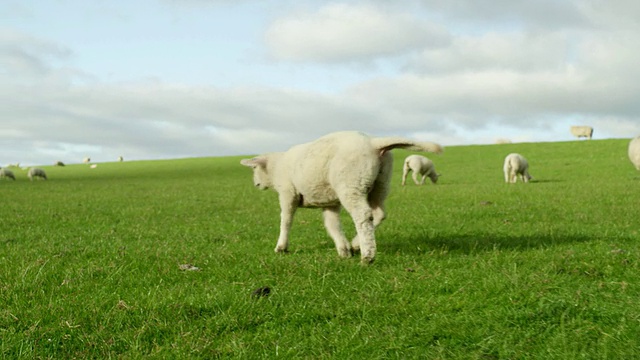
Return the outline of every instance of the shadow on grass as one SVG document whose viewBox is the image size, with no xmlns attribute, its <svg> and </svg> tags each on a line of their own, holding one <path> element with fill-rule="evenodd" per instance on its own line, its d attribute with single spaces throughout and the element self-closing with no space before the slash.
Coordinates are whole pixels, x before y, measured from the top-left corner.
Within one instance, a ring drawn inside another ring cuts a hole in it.
<svg viewBox="0 0 640 360">
<path fill-rule="evenodd" d="M 395 252 L 403 254 L 421 254 L 430 252 L 436 250 L 454 251 L 466 254 L 498 250 L 524 250 L 551 247 L 562 244 L 581 243 L 590 241 L 593 238 L 587 236 L 575 235 L 564 236 L 560 235 L 508 236 L 497 236 L 494 234 L 475 234 L 473 235 L 455 235 L 415 237 L 405 237 L 401 236 L 394 238 L 379 239 L 377 243 L 379 250 L 387 252 Z"/>
</svg>

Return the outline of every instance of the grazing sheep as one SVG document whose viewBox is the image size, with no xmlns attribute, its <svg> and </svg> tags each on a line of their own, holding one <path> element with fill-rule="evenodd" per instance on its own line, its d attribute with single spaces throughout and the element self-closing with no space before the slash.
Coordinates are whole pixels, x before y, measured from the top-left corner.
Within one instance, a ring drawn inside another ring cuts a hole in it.
<svg viewBox="0 0 640 360">
<path fill-rule="evenodd" d="M 511 144 L 512 142 L 511 140 L 502 138 L 500 138 L 495 140 L 495 144 Z"/>
<path fill-rule="evenodd" d="M 39 177 L 45 180 L 47 180 L 47 176 L 44 170 L 39 168 L 30 168 L 28 171 L 27 175 L 30 180 L 33 181 L 34 177 Z"/>
<path fill-rule="evenodd" d="M 289 244 L 289 233 L 295 211 L 300 207 L 322 208 L 325 228 L 334 241 L 340 257 L 350 257 L 353 250 L 361 249 L 361 260 L 364 264 L 373 262 L 376 252 L 375 229 L 385 217 L 384 201 L 389 192 L 393 158 L 390 149 L 399 148 L 440 153 L 442 149 L 440 145 L 428 142 L 419 142 L 395 137 L 373 138 L 359 132 L 346 131 L 329 134 L 311 142 L 295 146 L 284 152 L 266 154 L 250 159 L 242 159 L 241 164 L 252 168 L 254 185 L 262 190 L 272 188 L 278 193 L 281 212 L 280 233 L 275 250 L 277 252 L 286 252 Z M 340 212 L 343 206 L 353 218 L 357 234 L 350 245 L 341 228 Z"/>
<path fill-rule="evenodd" d="M 87 164 L 91 162 L 91 161 L 90 157 L 86 157 L 83 159 L 83 163 Z"/>
<path fill-rule="evenodd" d="M 7 167 L 11 167 L 20 168 L 20 163 L 17 163 L 13 164 L 8 164 Z"/>
<path fill-rule="evenodd" d="M 591 140 L 593 132 L 593 128 L 589 126 L 571 126 L 570 128 L 571 134 L 578 138 L 584 137 Z"/>
<path fill-rule="evenodd" d="M 413 180 L 416 185 L 423 185 L 426 177 L 428 176 L 431 180 L 433 184 L 436 184 L 440 175 L 441 174 L 437 174 L 433 162 L 429 159 L 420 155 L 409 155 L 404 161 L 403 169 L 402 184 L 404 186 L 406 182 L 406 178 L 409 172 L 413 171 L 412 176 Z M 417 178 L 420 174 L 422 177 L 419 182 Z"/>
<path fill-rule="evenodd" d="M 123 162 L 124 161 L 123 156 L 119 156 L 118 159 L 119 162 Z"/>
<path fill-rule="evenodd" d="M 528 163 L 526 159 L 521 155 L 516 153 L 512 153 L 507 155 L 505 159 L 503 169 L 506 183 L 516 183 L 518 174 L 521 177 L 523 182 L 528 183 L 530 179 L 532 179 L 528 172 Z"/>
<path fill-rule="evenodd" d="M 14 173 L 10 170 L 6 168 L 0 168 L 0 178 L 9 178 L 13 180 L 15 180 L 16 179 Z"/>
<path fill-rule="evenodd" d="M 61 161 L 56 161 L 54 164 L 54 166 L 65 166 L 65 164 Z"/>
<path fill-rule="evenodd" d="M 637 170 L 640 170 L 640 136 L 637 136 L 630 141 L 628 148 L 628 155 L 630 160 Z"/>
</svg>

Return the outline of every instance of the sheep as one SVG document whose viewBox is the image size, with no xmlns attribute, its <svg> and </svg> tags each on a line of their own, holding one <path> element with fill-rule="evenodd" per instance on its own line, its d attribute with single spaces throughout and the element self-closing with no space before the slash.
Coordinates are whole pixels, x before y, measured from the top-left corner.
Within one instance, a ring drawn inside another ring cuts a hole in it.
<svg viewBox="0 0 640 360">
<path fill-rule="evenodd" d="M 47 176 L 44 170 L 39 168 L 30 168 L 28 171 L 27 175 L 32 182 L 34 178 L 35 177 L 39 177 L 45 180 L 47 180 Z"/>
<path fill-rule="evenodd" d="M 570 128 L 571 134 L 578 138 L 584 137 L 591 140 L 593 132 L 593 128 L 589 126 L 571 126 Z"/>
<path fill-rule="evenodd" d="M 278 193 L 281 212 L 280 232 L 275 251 L 277 253 L 287 252 L 289 243 L 289 235 L 295 211 L 299 208 L 321 208 L 323 212 L 324 224 L 328 233 L 333 240 L 340 257 L 351 257 L 353 251 L 361 250 L 361 263 L 366 264 L 373 263 L 376 253 L 375 228 L 385 219 L 384 201 L 389 193 L 393 159 L 390 149 L 399 148 L 439 153 L 443 151 L 440 145 L 429 142 L 419 142 L 396 137 L 385 137 L 377 138 L 355 131 L 345 131 L 328 134 L 314 141 L 294 146 L 284 152 L 264 154 L 250 159 L 242 159 L 240 164 L 253 168 L 253 185 L 262 190 L 272 188 Z M 357 234 L 350 244 L 342 231 L 340 221 L 340 211 L 343 206 L 354 220 Z"/>
<path fill-rule="evenodd" d="M 437 174 L 432 160 L 420 155 L 410 155 L 405 158 L 403 167 L 402 186 L 404 186 L 406 182 L 406 178 L 409 172 L 413 171 L 412 176 L 413 180 L 416 185 L 423 185 L 426 177 L 428 176 L 431 180 L 433 184 L 436 184 L 440 175 L 441 174 Z M 420 181 L 418 181 L 418 175 L 421 175 L 422 177 Z"/>
<path fill-rule="evenodd" d="M 14 173 L 10 170 L 6 168 L 0 168 L 0 178 L 9 178 L 15 181 L 16 179 Z"/>
<path fill-rule="evenodd" d="M 54 164 L 54 166 L 60 166 L 62 167 L 66 165 L 61 161 L 56 161 Z"/>
<path fill-rule="evenodd" d="M 83 163 L 87 164 L 91 162 L 91 161 L 90 157 L 86 157 L 83 159 Z"/>
<path fill-rule="evenodd" d="M 123 156 L 119 156 L 118 159 L 119 162 L 123 162 L 124 160 Z"/>
<path fill-rule="evenodd" d="M 495 144 L 511 144 L 512 142 L 511 140 L 503 138 L 499 138 L 495 140 Z"/>
<path fill-rule="evenodd" d="M 512 153 L 507 155 L 504 161 L 503 170 L 506 183 L 516 183 L 518 174 L 522 178 L 523 182 L 528 183 L 532 178 L 528 172 L 528 163 L 526 159 L 521 155 L 516 153 Z"/>
<path fill-rule="evenodd" d="M 628 148 L 628 155 L 630 160 L 637 170 L 640 170 L 640 136 L 637 136 L 630 141 Z"/>
</svg>

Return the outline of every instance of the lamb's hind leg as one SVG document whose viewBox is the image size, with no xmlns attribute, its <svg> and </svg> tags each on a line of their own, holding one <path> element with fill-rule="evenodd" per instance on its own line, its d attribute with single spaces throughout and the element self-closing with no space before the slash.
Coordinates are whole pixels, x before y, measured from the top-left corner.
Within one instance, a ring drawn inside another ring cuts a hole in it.
<svg viewBox="0 0 640 360">
<path fill-rule="evenodd" d="M 325 208 L 323 210 L 324 224 L 327 231 L 330 236 L 334 241 L 339 256 L 344 258 L 351 257 L 351 246 L 344 234 L 341 227 L 340 218 L 340 205 L 335 207 Z"/>
<path fill-rule="evenodd" d="M 388 195 L 390 190 L 390 183 L 392 175 L 393 165 L 393 156 L 388 152 L 381 157 L 381 166 L 380 171 L 367 198 L 368 209 L 370 210 L 371 218 L 371 223 L 374 231 L 381 223 L 385 219 L 386 215 L 384 207 L 384 202 Z M 366 254 L 366 245 L 361 244 L 361 240 L 360 231 L 351 242 L 353 251 L 358 251 L 362 246 L 362 261 L 365 262 Z M 375 239 L 374 237 L 373 251 L 375 255 Z M 353 218 L 353 213 L 345 206 Z M 373 261 L 372 257 L 369 262 Z"/>
<path fill-rule="evenodd" d="M 353 196 L 349 196 L 349 198 L 341 201 L 346 210 L 348 211 L 352 218 L 356 227 L 357 235 L 352 246 L 356 246 L 360 248 L 361 254 L 361 263 L 366 264 L 373 262 L 375 258 L 376 251 L 375 232 L 373 212 L 366 199 L 360 194 L 359 198 L 355 198 L 355 193 Z"/>
</svg>

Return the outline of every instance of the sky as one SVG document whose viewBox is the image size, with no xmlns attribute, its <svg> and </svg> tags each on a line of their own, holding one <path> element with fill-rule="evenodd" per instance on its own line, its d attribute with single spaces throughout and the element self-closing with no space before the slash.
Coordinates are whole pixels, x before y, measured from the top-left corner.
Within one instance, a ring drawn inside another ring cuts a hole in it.
<svg viewBox="0 0 640 360">
<path fill-rule="evenodd" d="M 0 4 L 0 164 L 47 165 L 59 161 L 79 164 L 85 156 L 96 162 L 157 159 L 214 156 L 250 155 L 283 150 L 334 131 L 357 130 L 376 136 L 403 136 L 445 145 L 492 144 L 502 138 L 514 142 L 575 141 L 568 129 L 572 125 L 592 125 L 595 139 L 630 138 L 640 134 L 640 3 L 636 0 L 382 0 L 356 1 L 284 0 L 264 1 L 242 0 L 3 0 Z"/>
</svg>

